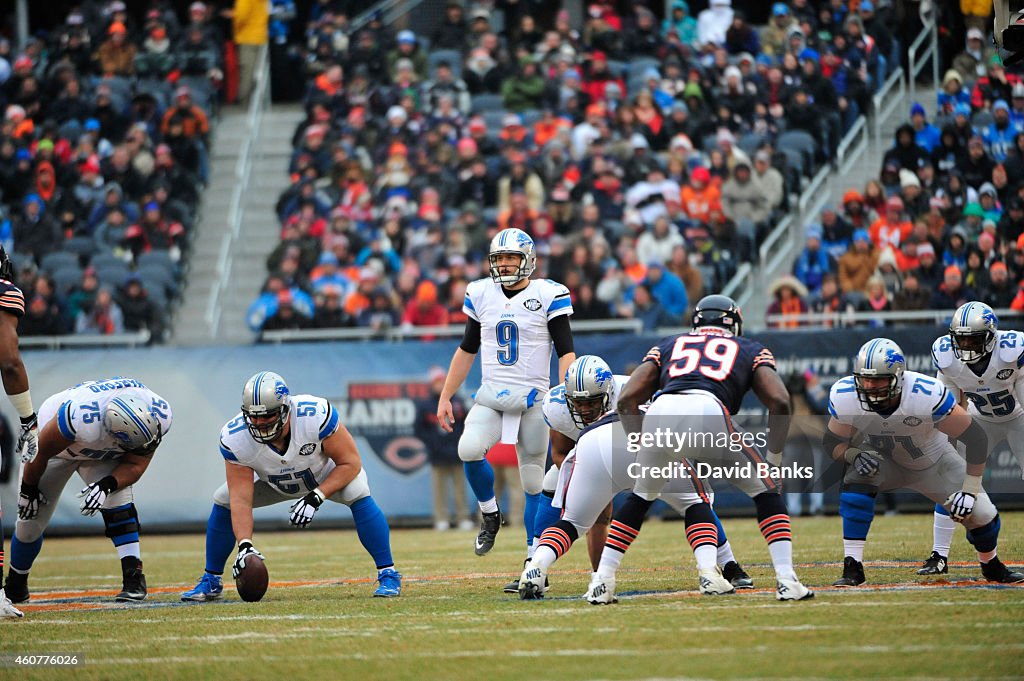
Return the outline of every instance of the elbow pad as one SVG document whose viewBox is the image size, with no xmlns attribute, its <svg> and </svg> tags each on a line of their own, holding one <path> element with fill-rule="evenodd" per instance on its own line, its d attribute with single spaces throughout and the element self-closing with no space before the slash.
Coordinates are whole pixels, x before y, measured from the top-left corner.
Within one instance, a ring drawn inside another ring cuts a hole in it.
<svg viewBox="0 0 1024 681">
<path fill-rule="evenodd" d="M 826 429 L 823 435 L 822 444 L 826 455 L 831 458 L 835 458 L 834 450 L 837 445 L 850 443 L 848 439 L 840 437 L 827 428 Z"/>
<path fill-rule="evenodd" d="M 972 420 L 970 426 L 956 439 L 965 445 L 966 453 L 966 460 L 968 464 L 983 464 L 987 461 L 988 453 L 988 441 L 987 436 L 983 429 L 977 422 Z"/>
</svg>

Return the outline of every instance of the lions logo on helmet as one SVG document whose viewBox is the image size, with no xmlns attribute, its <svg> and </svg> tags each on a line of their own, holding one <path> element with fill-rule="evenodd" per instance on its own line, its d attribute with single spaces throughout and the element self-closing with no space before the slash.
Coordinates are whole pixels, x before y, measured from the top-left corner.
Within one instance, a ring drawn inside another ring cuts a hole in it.
<svg viewBox="0 0 1024 681">
<path fill-rule="evenodd" d="M 714 294 L 703 297 L 697 304 L 693 312 L 692 323 L 693 330 L 706 327 L 710 327 L 724 330 L 736 336 L 741 336 L 743 319 L 741 311 L 737 303 L 728 296 Z"/>
<path fill-rule="evenodd" d="M 162 424 L 145 401 L 135 396 L 128 395 L 114 398 L 106 407 L 103 418 L 103 424 L 106 431 L 116 442 L 123 451 L 135 453 L 150 450 L 158 445 L 162 438 Z"/>
<path fill-rule="evenodd" d="M 883 410 L 901 395 L 903 376 L 906 366 L 905 356 L 901 349 L 894 341 L 882 337 L 863 344 L 854 359 L 853 375 L 858 399 L 864 408 L 875 411 Z M 884 383 L 875 379 L 885 379 Z"/>
<path fill-rule="evenodd" d="M 949 330 L 952 351 L 956 357 L 965 363 L 972 364 L 988 357 L 992 352 L 995 346 L 998 328 L 998 320 L 990 306 L 979 302 L 968 302 L 957 309 L 951 320 Z"/>
<path fill-rule="evenodd" d="M 505 285 L 513 285 L 531 276 L 536 268 L 536 250 L 532 238 L 520 229 L 511 228 L 500 231 L 491 241 L 489 251 L 490 275 L 493 281 Z M 520 256 L 520 264 L 513 274 L 502 274 L 497 264 L 497 257 L 503 254 L 510 254 Z"/>
<path fill-rule="evenodd" d="M 241 409 L 249 431 L 254 440 L 263 444 L 271 443 L 280 436 L 288 416 L 289 408 L 287 400 L 289 390 L 283 378 L 276 373 L 264 371 L 256 374 L 247 381 L 243 389 L 243 396 Z"/>
<path fill-rule="evenodd" d="M 610 399 L 614 386 L 614 378 L 610 368 L 602 358 L 591 355 L 584 355 L 577 358 L 567 369 L 564 383 L 566 402 L 573 421 L 579 428 L 583 428 L 599 419 L 611 408 Z"/>
</svg>

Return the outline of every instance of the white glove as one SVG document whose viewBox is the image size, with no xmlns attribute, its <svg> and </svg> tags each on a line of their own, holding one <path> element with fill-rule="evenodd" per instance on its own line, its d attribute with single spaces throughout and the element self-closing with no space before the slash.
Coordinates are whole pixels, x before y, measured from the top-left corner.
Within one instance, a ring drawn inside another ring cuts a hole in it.
<svg viewBox="0 0 1024 681">
<path fill-rule="evenodd" d="M 37 517 L 40 505 L 47 504 L 47 499 L 39 489 L 38 486 L 22 483 L 19 496 L 18 507 L 18 518 L 24 520 L 31 520 Z"/>
<path fill-rule="evenodd" d="M 877 474 L 880 469 L 881 458 L 876 451 L 851 448 L 845 453 L 845 458 L 848 463 L 852 464 L 855 470 L 859 475 L 871 477 Z"/>
<path fill-rule="evenodd" d="M 969 492 L 963 491 L 959 491 L 950 495 L 946 500 L 945 505 L 948 509 L 953 520 L 959 522 L 963 522 L 973 512 L 976 500 L 976 496 Z"/>
<path fill-rule="evenodd" d="M 238 544 L 238 552 L 232 568 L 232 575 L 236 580 L 245 566 L 245 561 L 247 557 L 254 555 L 258 557 L 262 560 L 266 560 L 260 552 L 254 548 L 253 544 L 248 540 L 244 540 Z"/>
<path fill-rule="evenodd" d="M 36 457 L 38 453 L 38 423 L 37 416 L 34 412 L 32 415 L 22 420 L 19 437 L 16 445 L 16 449 L 22 462 L 27 464 L 33 461 Z"/>
<path fill-rule="evenodd" d="M 308 526 L 312 520 L 320 506 L 324 502 L 325 497 L 319 488 L 308 493 L 307 495 L 293 503 L 290 509 L 291 513 L 290 518 L 290 522 L 297 527 L 304 528 Z"/>
<path fill-rule="evenodd" d="M 108 476 L 83 488 L 77 496 L 84 499 L 81 504 L 81 514 L 85 516 L 92 516 L 102 507 L 106 500 L 107 495 L 117 489 L 117 482 L 114 476 Z"/>
</svg>

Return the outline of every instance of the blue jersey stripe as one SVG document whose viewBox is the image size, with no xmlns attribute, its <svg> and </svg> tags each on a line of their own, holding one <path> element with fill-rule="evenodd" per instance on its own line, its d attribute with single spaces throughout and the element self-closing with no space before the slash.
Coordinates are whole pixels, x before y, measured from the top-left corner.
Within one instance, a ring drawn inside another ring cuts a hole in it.
<svg viewBox="0 0 1024 681">
<path fill-rule="evenodd" d="M 234 453 L 232 452 L 221 443 L 219 447 L 220 452 L 223 458 L 226 460 L 238 463 L 238 460 Z"/>
<path fill-rule="evenodd" d="M 837 417 L 837 413 L 831 400 L 828 403 L 828 410 L 831 416 L 833 417 Z"/>
<path fill-rule="evenodd" d="M 547 311 L 550 313 L 558 310 L 566 308 L 571 307 L 571 300 L 567 297 L 563 298 L 555 298 L 549 306 Z"/>
<path fill-rule="evenodd" d="M 70 415 L 71 402 L 67 401 L 58 409 L 58 428 L 62 436 L 68 440 L 75 440 L 76 434 L 71 422 Z"/>
<path fill-rule="evenodd" d="M 470 297 L 467 292 L 464 299 L 464 306 L 470 310 L 476 312 L 475 308 Z"/>
<path fill-rule="evenodd" d="M 933 410 L 933 421 L 938 421 L 947 416 L 952 411 L 956 404 L 955 398 L 949 390 L 945 391 L 945 396 Z"/>
<path fill-rule="evenodd" d="M 337 431 L 339 424 L 339 417 L 336 409 L 335 409 L 328 403 L 328 408 L 329 412 L 327 417 L 319 430 L 319 438 L 323 440 L 331 436 Z"/>
</svg>

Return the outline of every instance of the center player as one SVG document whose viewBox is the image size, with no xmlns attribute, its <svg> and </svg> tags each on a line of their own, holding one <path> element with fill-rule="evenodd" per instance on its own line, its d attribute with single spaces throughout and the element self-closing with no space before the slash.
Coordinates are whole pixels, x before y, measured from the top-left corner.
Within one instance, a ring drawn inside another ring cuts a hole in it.
<svg viewBox="0 0 1024 681">
<path fill-rule="evenodd" d="M 644 445 L 644 439 L 654 440 L 655 446 L 642 446 L 636 460 L 644 470 L 655 470 L 686 458 L 720 465 L 761 464 L 766 461 L 752 448 L 744 445 L 738 453 L 707 444 L 725 433 L 731 440 L 737 432 L 731 419 L 748 390 L 752 389 L 769 411 L 768 465 L 780 466 L 789 424 L 790 403 L 788 391 L 776 372 L 773 354 L 758 342 L 742 337 L 742 315 L 734 300 L 724 295 L 709 295 L 699 301 L 694 311 L 692 332 L 665 339 L 649 351 L 621 393 L 617 406 L 626 432 Z M 767 541 L 776 576 L 778 600 L 800 600 L 813 597 L 813 592 L 801 584 L 793 568 L 790 519 L 776 483 L 769 477 L 753 476 L 736 480 L 736 485 L 755 501 L 760 530 Z M 668 481 L 664 477 L 640 474 L 631 493 L 613 519 L 597 573 L 592 580 L 586 599 L 593 604 L 615 603 L 615 574 L 625 552 L 638 535 L 645 515 Z M 656 443 L 663 431 L 700 433 L 714 435 L 682 452 Z M 645 415 L 639 408 L 654 396 Z"/>
<path fill-rule="evenodd" d="M 558 375 L 562 378 L 575 357 L 569 320 L 572 310 L 568 288 L 550 280 L 530 280 L 537 264 L 534 242 L 522 229 L 504 229 L 492 239 L 489 250 L 490 278 L 473 281 L 467 288 L 463 310 L 468 315 L 463 340 L 454 354 L 438 404 L 437 415 L 439 425 L 450 433 L 454 419 L 450 399 L 461 386 L 473 364 L 476 354 L 481 351 L 481 386 L 470 409 L 458 447 L 467 478 L 483 514 L 481 528 L 475 542 L 475 553 L 482 556 L 491 550 L 503 519 L 494 494 L 494 472 L 484 456 L 499 441 L 515 444 L 525 497 L 524 520 L 529 555 L 533 548 L 534 522 L 542 491 L 549 435 L 542 416 L 542 399 L 551 384 L 550 368 L 552 344 L 558 357 Z"/>
<path fill-rule="evenodd" d="M 1024 336 L 1021 332 L 999 330 L 997 317 L 988 305 L 978 302 L 968 302 L 956 310 L 951 320 L 948 334 L 936 339 L 932 347 L 932 357 L 937 377 L 961 404 L 966 397 L 968 414 L 985 430 L 990 454 L 1002 441 L 1006 442 L 1024 472 L 1024 409 L 1018 399 L 1018 391 L 1024 382 Z M 933 551 L 917 574 L 944 574 L 948 572 L 948 556 L 955 524 L 947 510 L 937 503 L 934 516 Z"/>
<path fill-rule="evenodd" d="M 569 424 L 560 424 L 575 436 L 574 451 L 561 462 L 556 504 L 564 509 L 562 517 L 544 531 L 534 556 L 524 568 L 517 590 L 523 600 L 542 597 L 547 587 L 547 570 L 582 533 L 588 533 L 617 493 L 631 489 L 633 484 L 628 471 L 635 458 L 625 450 L 625 436 L 618 418 L 612 411 L 616 380 L 607 364 L 597 356 L 584 355 L 573 362 L 566 375 L 562 400 L 569 415 Z M 691 480 L 679 478 L 669 483 L 660 496 L 683 516 L 686 522 L 686 533 L 698 563 L 700 592 L 708 595 L 731 594 L 736 588 L 718 568 L 716 561 L 718 554 L 716 526 L 721 527 L 710 506 L 710 496 L 705 489 L 698 495 Z M 545 414 L 549 421 L 561 415 L 561 410 L 549 409 L 546 399 Z"/>
</svg>

